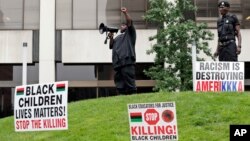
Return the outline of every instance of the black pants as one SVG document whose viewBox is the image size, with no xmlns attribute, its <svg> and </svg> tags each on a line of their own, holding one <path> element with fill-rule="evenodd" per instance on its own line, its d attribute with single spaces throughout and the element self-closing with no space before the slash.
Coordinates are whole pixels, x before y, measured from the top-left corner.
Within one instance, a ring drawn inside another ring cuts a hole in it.
<svg viewBox="0 0 250 141">
<path fill-rule="evenodd" d="M 228 44 L 224 46 L 220 46 L 219 51 L 219 61 L 238 61 L 238 57 L 236 53 L 237 49 L 237 47 L 235 41 L 234 41 L 232 42 L 231 42 Z"/>
<path fill-rule="evenodd" d="M 129 94 L 136 93 L 137 88 L 136 90 L 135 77 L 135 65 L 125 65 L 127 66 L 123 66 L 115 69 L 115 75 L 114 80 L 117 90 L 119 94 Z"/>
</svg>

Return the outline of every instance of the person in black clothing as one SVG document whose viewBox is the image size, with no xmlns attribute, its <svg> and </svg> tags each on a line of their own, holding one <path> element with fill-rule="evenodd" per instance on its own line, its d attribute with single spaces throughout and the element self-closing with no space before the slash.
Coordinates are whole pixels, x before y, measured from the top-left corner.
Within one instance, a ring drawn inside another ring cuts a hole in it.
<svg viewBox="0 0 250 141">
<path fill-rule="evenodd" d="M 114 80 L 117 90 L 119 94 L 129 94 L 136 93 L 137 90 L 135 82 L 135 71 L 136 55 L 135 50 L 136 36 L 136 32 L 131 18 L 128 13 L 126 8 L 122 7 L 124 8 L 121 8 L 121 11 L 124 15 L 126 19 L 126 23 L 123 23 L 120 28 L 120 30 L 121 34 L 119 35 L 114 39 L 113 38 L 113 33 L 109 33 L 108 35 L 110 40 L 109 46 L 112 51 L 112 60 L 113 68 L 115 72 Z"/>
<path fill-rule="evenodd" d="M 217 48 L 214 54 L 214 58 L 215 57 L 219 56 L 219 61 L 238 61 L 238 56 L 241 52 L 241 41 L 240 24 L 238 19 L 236 16 L 236 15 L 229 14 L 228 12 L 230 8 L 230 3 L 226 1 L 220 1 L 218 5 L 220 13 L 222 16 L 222 17 L 218 19 L 217 23 L 218 37 L 218 43 Z M 236 45 L 235 36 L 237 37 L 238 41 L 238 45 Z"/>
</svg>

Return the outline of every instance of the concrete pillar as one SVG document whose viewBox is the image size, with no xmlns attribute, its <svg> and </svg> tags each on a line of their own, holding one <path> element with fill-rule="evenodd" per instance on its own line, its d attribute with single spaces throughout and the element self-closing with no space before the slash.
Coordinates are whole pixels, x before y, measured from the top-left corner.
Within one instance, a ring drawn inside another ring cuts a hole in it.
<svg viewBox="0 0 250 141">
<path fill-rule="evenodd" d="M 54 82 L 55 80 L 55 0 L 40 0 L 40 29 L 39 56 L 39 83 L 43 83 Z"/>
</svg>

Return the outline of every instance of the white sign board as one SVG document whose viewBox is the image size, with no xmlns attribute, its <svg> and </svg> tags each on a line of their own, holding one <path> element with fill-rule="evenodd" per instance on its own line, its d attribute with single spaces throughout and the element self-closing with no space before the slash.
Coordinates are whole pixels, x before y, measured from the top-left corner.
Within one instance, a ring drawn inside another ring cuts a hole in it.
<svg viewBox="0 0 250 141">
<path fill-rule="evenodd" d="M 15 131 L 29 131 L 60 130 L 64 130 L 68 129 L 67 109 L 68 81 L 62 81 L 60 82 L 51 83 L 45 84 L 40 84 L 28 85 L 18 86 L 15 88 L 14 119 Z"/>
<path fill-rule="evenodd" d="M 128 113 L 130 125 L 130 129 L 131 141 L 146 141 L 144 140 L 153 141 L 157 141 L 162 140 L 160 141 L 171 140 L 178 140 L 177 123 L 175 102 L 159 102 L 157 103 L 144 103 L 128 104 Z"/>
<path fill-rule="evenodd" d="M 194 86 L 194 90 L 197 92 L 243 92 L 244 90 L 244 62 L 215 62 L 210 61 L 206 62 L 196 62 L 195 72 L 193 78 L 194 76 L 194 83 L 193 81 Z"/>
</svg>

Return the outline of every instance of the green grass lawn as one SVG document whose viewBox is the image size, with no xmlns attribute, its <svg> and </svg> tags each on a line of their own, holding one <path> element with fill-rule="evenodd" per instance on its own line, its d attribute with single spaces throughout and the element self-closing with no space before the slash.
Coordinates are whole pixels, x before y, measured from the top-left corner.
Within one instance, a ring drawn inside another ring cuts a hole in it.
<svg viewBox="0 0 250 141">
<path fill-rule="evenodd" d="M 179 141 L 229 141 L 229 124 L 250 124 L 250 93 L 203 93 L 183 92 L 181 93 L 159 93 L 141 94 L 126 96 L 119 96 L 95 99 L 87 100 L 69 103 L 68 108 L 68 113 L 69 129 L 62 131 L 22 132 L 14 132 L 14 116 L 0 119 L 0 141 L 130 141 L 129 126 L 127 104 L 130 103 L 143 103 L 160 102 L 175 101 L 176 104 Z"/>
</svg>

